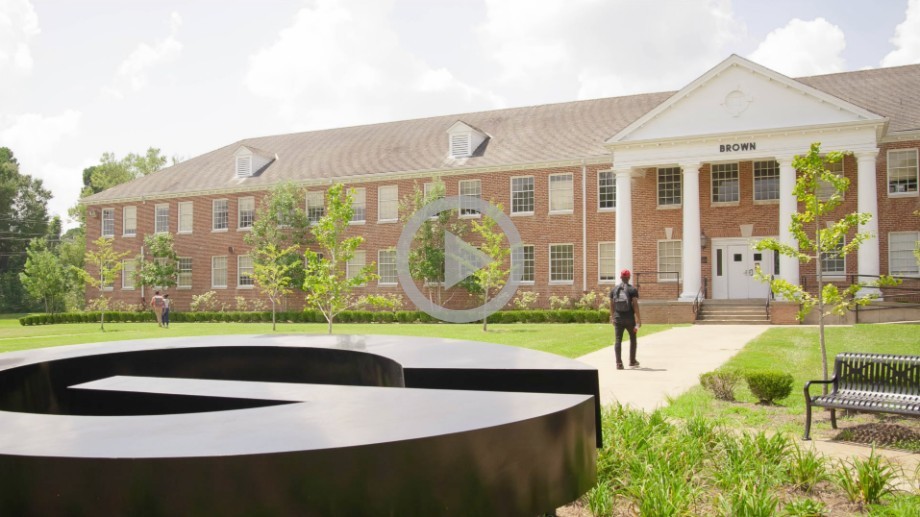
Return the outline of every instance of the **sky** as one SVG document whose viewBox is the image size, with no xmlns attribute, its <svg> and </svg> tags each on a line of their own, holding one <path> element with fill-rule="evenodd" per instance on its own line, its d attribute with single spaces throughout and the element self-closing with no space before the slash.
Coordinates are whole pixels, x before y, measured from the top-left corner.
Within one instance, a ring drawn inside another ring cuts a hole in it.
<svg viewBox="0 0 920 517">
<path fill-rule="evenodd" d="M 0 0 L 0 147 L 9 147 L 18 159 L 21 172 L 41 179 L 54 196 L 48 208 L 72 227 L 65 214 L 78 200 L 84 168 L 97 164 L 105 151 L 120 157 L 155 147 L 168 157 L 187 159 L 250 137 L 487 110 L 680 89 L 734 53 L 792 77 L 920 63 L 920 0 L 155 0 Z"/>
</svg>

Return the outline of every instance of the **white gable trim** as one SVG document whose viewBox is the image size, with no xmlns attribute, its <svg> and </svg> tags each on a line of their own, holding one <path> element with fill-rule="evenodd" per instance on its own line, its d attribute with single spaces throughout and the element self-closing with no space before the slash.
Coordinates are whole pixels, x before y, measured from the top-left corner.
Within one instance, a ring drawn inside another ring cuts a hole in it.
<svg viewBox="0 0 920 517">
<path fill-rule="evenodd" d="M 457 120 L 447 131 L 448 137 L 448 157 L 455 159 L 460 159 L 472 156 L 484 141 L 488 139 L 488 135 L 480 130 L 462 121 Z"/>
<path fill-rule="evenodd" d="M 776 82 L 786 87 L 847 112 L 851 114 L 861 121 L 871 122 L 875 125 L 882 126 L 887 123 L 887 119 L 853 104 L 801 83 L 753 62 L 736 55 L 732 55 L 715 67 L 679 91 L 664 102 L 635 121 L 606 141 L 607 146 L 612 149 L 621 145 L 638 142 L 635 140 L 629 142 L 627 138 L 654 120 L 662 116 L 681 101 L 689 97 L 697 90 L 728 70 L 737 67 L 748 70 L 752 73 L 761 75 L 770 81 Z M 879 133 L 884 132 L 879 127 Z M 704 135 L 694 135 L 698 137 Z"/>
</svg>

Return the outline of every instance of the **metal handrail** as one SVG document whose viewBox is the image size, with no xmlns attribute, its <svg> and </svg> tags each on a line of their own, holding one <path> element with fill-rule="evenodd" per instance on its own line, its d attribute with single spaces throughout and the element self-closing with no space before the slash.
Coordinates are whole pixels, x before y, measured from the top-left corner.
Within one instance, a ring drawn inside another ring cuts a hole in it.
<svg viewBox="0 0 920 517">
<path fill-rule="evenodd" d="M 706 289 L 706 278 L 703 278 L 702 284 L 697 294 L 694 299 L 692 307 L 692 311 L 694 315 L 698 315 L 700 309 L 702 304 L 702 300 L 705 299 Z"/>
</svg>

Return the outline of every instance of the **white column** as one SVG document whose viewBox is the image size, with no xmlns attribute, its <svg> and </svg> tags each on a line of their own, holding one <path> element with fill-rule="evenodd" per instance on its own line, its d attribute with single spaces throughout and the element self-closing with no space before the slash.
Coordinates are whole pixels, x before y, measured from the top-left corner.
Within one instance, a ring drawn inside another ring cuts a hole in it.
<svg viewBox="0 0 920 517">
<path fill-rule="evenodd" d="M 616 210 L 615 223 L 616 227 L 615 244 L 615 265 L 618 270 L 627 269 L 633 270 L 632 250 L 633 246 L 632 230 L 631 179 L 631 169 L 620 169 L 615 171 L 616 183 Z"/>
<path fill-rule="evenodd" d="M 701 243 L 700 239 L 701 231 L 699 180 L 699 163 L 692 164 L 681 164 L 683 175 L 683 185 L 682 214 L 683 218 L 682 237 L 682 291 L 679 298 L 680 301 L 693 301 L 700 291 L 701 285 Z"/>
<path fill-rule="evenodd" d="M 878 212 L 876 166 L 876 157 L 879 151 L 875 149 L 870 151 L 861 151 L 856 153 L 858 181 L 857 186 L 857 212 L 870 214 L 871 218 L 867 224 L 857 229 L 862 233 L 868 233 L 872 236 L 861 243 L 858 253 L 858 273 L 860 282 L 873 282 L 880 273 L 880 254 L 878 228 Z M 860 290 L 859 295 L 881 295 L 880 290 L 875 287 L 868 287 Z"/>
<path fill-rule="evenodd" d="M 792 165 L 793 157 L 777 157 L 776 159 L 779 164 L 779 233 L 778 238 L 779 242 L 798 249 L 798 244 L 789 228 L 792 221 L 792 216 L 797 210 L 797 200 L 793 195 L 796 179 L 796 172 Z M 799 262 L 795 257 L 780 255 L 779 260 L 780 271 L 778 277 L 794 285 L 800 285 Z"/>
</svg>

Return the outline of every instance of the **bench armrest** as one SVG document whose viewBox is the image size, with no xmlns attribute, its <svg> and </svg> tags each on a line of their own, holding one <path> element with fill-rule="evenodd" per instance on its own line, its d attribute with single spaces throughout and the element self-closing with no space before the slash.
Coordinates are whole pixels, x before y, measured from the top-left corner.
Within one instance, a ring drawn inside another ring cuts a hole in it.
<svg viewBox="0 0 920 517">
<path fill-rule="evenodd" d="M 826 380 L 815 380 L 807 381 L 804 387 L 804 393 L 806 401 L 810 403 L 811 399 L 809 389 L 812 384 L 832 384 L 836 392 L 837 385 L 837 377 L 836 375 L 830 379 Z"/>
</svg>

